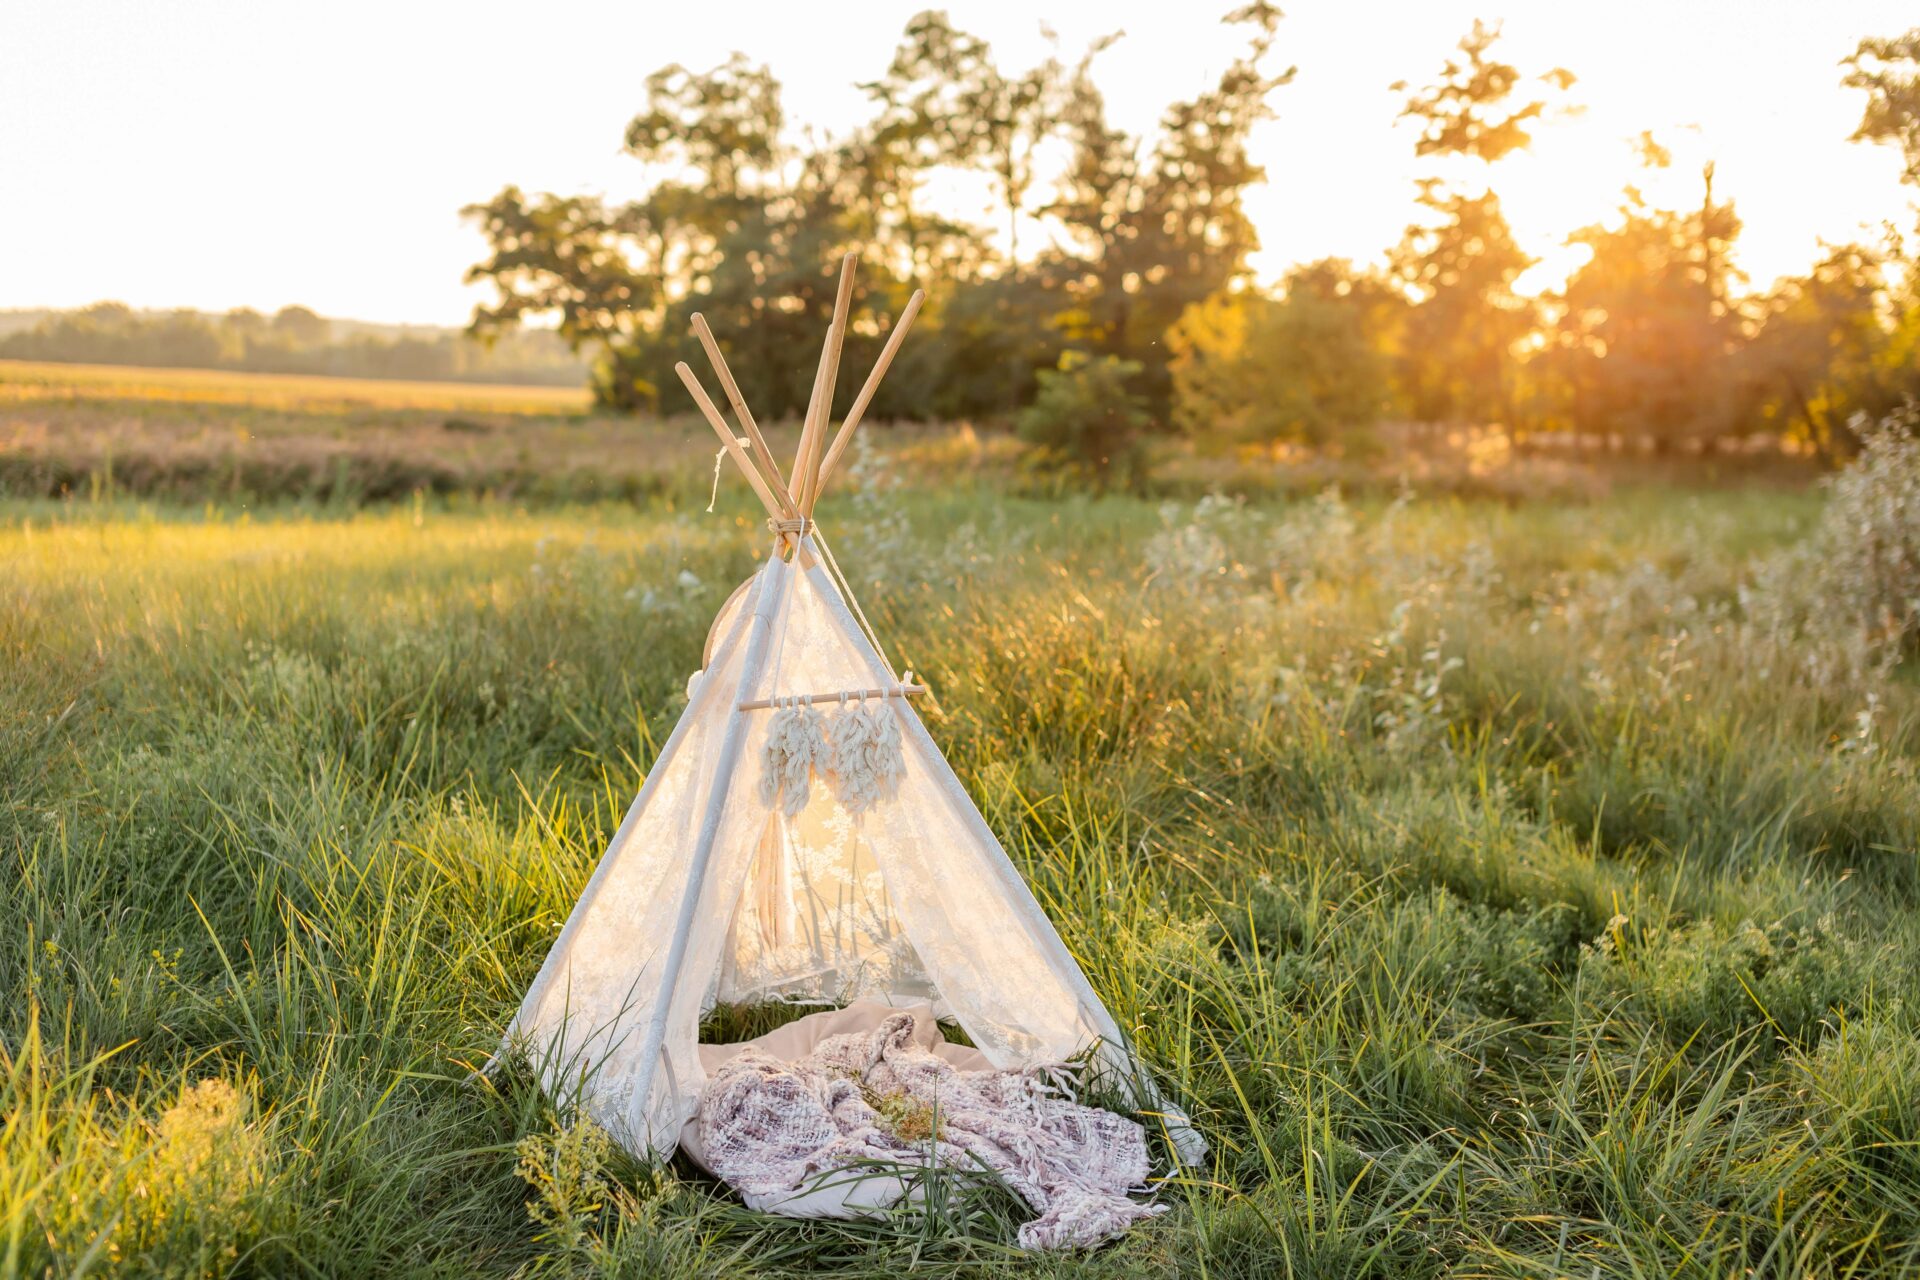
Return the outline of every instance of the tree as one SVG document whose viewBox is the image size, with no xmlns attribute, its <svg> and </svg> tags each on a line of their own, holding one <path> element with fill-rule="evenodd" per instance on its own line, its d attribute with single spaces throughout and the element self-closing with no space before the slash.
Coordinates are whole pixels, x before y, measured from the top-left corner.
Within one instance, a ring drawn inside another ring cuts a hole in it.
<svg viewBox="0 0 1920 1280">
<path fill-rule="evenodd" d="M 514 187 L 464 211 L 486 235 L 492 253 L 468 271 L 468 281 L 493 283 L 498 300 L 476 307 L 470 330 L 485 337 L 515 327 L 531 316 L 553 317 L 567 342 L 597 351 L 593 388 L 602 404 L 625 409 L 653 406 L 675 360 L 698 356 L 686 327 L 689 312 L 702 309 L 731 352 L 730 362 L 755 410 L 769 419 L 799 412 L 810 390 L 820 336 L 832 308 L 835 263 L 848 244 L 847 209 L 860 185 L 842 150 L 795 151 L 782 138 L 784 118 L 777 79 L 737 56 L 709 71 L 695 74 L 676 64 L 646 78 L 647 98 L 625 131 L 626 150 L 640 161 L 672 172 L 640 200 L 612 207 L 593 197 L 527 196 Z M 883 270 L 869 273 L 862 327 L 848 347 L 856 360 L 867 348 L 867 335 L 890 322 L 908 293 Z"/>
<path fill-rule="evenodd" d="M 275 313 L 271 323 L 274 332 L 297 347 L 311 347 L 324 345 L 330 338 L 331 325 L 307 307 L 292 304 Z"/>
<path fill-rule="evenodd" d="M 1489 52 L 1501 36 L 1501 26 L 1476 19 L 1470 32 L 1458 43 L 1465 62 L 1450 59 L 1443 64 L 1440 81 L 1412 95 L 1400 114 L 1423 123 L 1423 131 L 1416 145 L 1416 156 L 1465 156 L 1490 164 L 1532 144 L 1531 123 L 1542 117 L 1550 101 L 1545 94 L 1523 95 L 1524 100 L 1514 100 L 1524 85 L 1518 67 L 1492 59 Z M 1577 78 L 1564 68 L 1555 68 L 1537 79 L 1554 91 L 1566 92 Z M 1395 92 L 1406 89 L 1405 81 L 1389 86 Z"/>
<path fill-rule="evenodd" d="M 488 202 L 464 207 L 463 216 L 478 223 L 493 252 L 466 272 L 468 283 L 487 281 L 496 287 L 496 302 L 476 305 L 469 331 L 484 341 L 519 328 L 528 317 L 556 318 L 558 331 L 575 352 L 589 346 L 598 350 L 594 381 L 596 399 L 612 408 L 632 409 L 650 400 L 653 386 L 643 379 L 621 374 L 618 354 L 624 344 L 642 334 L 648 315 L 657 313 L 665 291 L 659 273 L 636 268 L 627 255 L 626 241 L 642 235 L 643 215 L 635 206 L 613 212 L 596 197 L 527 196 L 510 185 Z"/>
<path fill-rule="evenodd" d="M 430 339 L 408 336 L 389 338 L 363 333 L 311 344 L 312 337 L 331 328 L 307 308 L 295 308 L 279 328 L 258 312 L 244 307 L 218 316 L 182 309 L 158 316 L 136 313 L 122 304 L 108 302 L 75 312 L 52 314 L 33 327 L 0 337 L 0 358 L 233 369 L 267 372 L 403 378 L 454 378 L 508 382 L 578 382 L 582 370 L 551 331 L 531 331 L 502 340 L 500 352 L 490 357 L 463 336 L 443 334 Z"/>
<path fill-rule="evenodd" d="M 876 118 L 838 141 L 788 139 L 777 80 L 738 56 L 702 74 L 671 66 L 646 78 L 644 102 L 624 134 L 628 152 L 661 174 L 645 198 L 622 205 L 508 189 L 464 211 L 486 235 L 489 252 L 467 279 L 494 285 L 496 298 L 474 309 L 471 332 L 493 337 L 536 317 L 553 319 L 566 342 L 596 354 L 595 392 L 604 404 L 646 406 L 676 359 L 698 354 L 684 334 L 689 311 L 705 311 L 755 412 L 768 419 L 804 406 L 831 301 L 837 257 L 857 245 L 865 262 L 846 358 L 870 358 L 918 279 L 930 287 L 918 342 L 872 412 L 1010 416 L 1069 347 L 1137 364 L 1135 391 L 1164 407 L 1168 384 L 1162 338 L 1186 306 L 1242 275 L 1255 241 L 1240 198 L 1262 171 L 1247 159 L 1247 133 L 1267 113 L 1266 94 L 1287 79 L 1261 71 L 1280 13 L 1261 1 L 1229 16 L 1256 29 L 1250 48 L 1209 92 L 1170 108 L 1152 146 L 1110 128 L 1087 68 L 1112 39 L 1097 41 L 1071 72 L 1057 57 L 1015 74 L 995 64 L 989 46 L 936 12 L 915 16 L 884 75 L 867 85 Z M 1001 197 L 1011 251 L 1031 220 L 1047 222 L 1054 243 L 1028 260 L 1000 251 L 985 232 L 922 209 L 919 191 L 929 171 L 954 165 L 987 174 Z M 1058 139 L 1070 154 L 1057 184 L 1043 162 Z"/>
<path fill-rule="evenodd" d="M 1320 445 L 1357 439 L 1376 423 L 1393 400 L 1391 335 L 1405 310 L 1404 299 L 1379 277 L 1355 273 L 1348 262 L 1330 259 L 1300 267 L 1288 276 L 1282 297 L 1269 298 L 1247 291 L 1220 293 L 1189 307 L 1170 333 L 1175 423 L 1191 436 L 1263 444 L 1285 441 Z"/>
<path fill-rule="evenodd" d="M 1714 201 L 1708 165 L 1702 204 L 1697 210 L 1681 212 L 1652 208 L 1631 188 L 1616 225 L 1597 224 L 1573 233 L 1568 242 L 1589 247 L 1591 258 L 1570 276 L 1561 299 L 1564 311 L 1555 336 L 1570 420 L 1583 431 L 1637 435 L 1664 449 L 1684 439 L 1711 441 L 1738 430 L 1742 425 L 1733 360 L 1741 335 L 1728 301 L 1735 274 L 1730 251 L 1740 226 L 1731 204 Z"/>
<path fill-rule="evenodd" d="M 1763 300 L 1761 323 L 1745 354 L 1762 416 L 1784 434 L 1802 440 L 1830 464 L 1857 454 L 1860 442 L 1850 423 L 1856 413 L 1882 417 L 1918 388 L 1910 363 L 1892 359 L 1898 331 L 1890 332 L 1884 320 L 1893 312 L 1880 254 L 1857 244 L 1834 248 L 1805 275 L 1782 280 Z"/>
<path fill-rule="evenodd" d="M 713 223 L 736 216 L 743 203 L 775 194 L 786 149 L 782 136 L 785 121 L 780 84 L 767 67 L 755 67 L 739 52 L 709 72 L 696 73 L 674 63 L 646 77 L 646 106 L 626 125 L 625 150 L 643 161 L 674 164 L 702 176 Z"/>
<path fill-rule="evenodd" d="M 231 335 L 217 328 L 205 317 L 191 310 L 180 309 L 171 312 L 151 325 L 145 343 L 155 364 L 172 367 L 210 368 L 219 366 L 229 354 L 237 352 L 239 344 Z"/>
<path fill-rule="evenodd" d="M 1265 69 L 1281 14 L 1272 4 L 1253 3 L 1229 14 L 1224 21 L 1253 28 L 1247 52 L 1228 67 L 1215 87 L 1190 101 L 1174 103 L 1163 115 L 1160 136 L 1150 150 L 1107 124 L 1103 99 L 1088 73 L 1096 45 L 1070 80 L 1064 125 L 1074 153 L 1049 212 L 1062 221 L 1068 240 L 1057 261 L 1071 275 L 1071 308 L 1060 317 L 1073 339 L 1093 349 L 1135 360 L 1143 367 L 1143 390 L 1160 405 L 1171 392 L 1163 336 L 1189 307 L 1243 276 L 1258 239 L 1244 211 L 1244 190 L 1265 176 L 1247 149 L 1252 128 L 1271 115 L 1270 94 L 1293 79 L 1295 68 L 1272 74 Z"/>
<path fill-rule="evenodd" d="M 983 168 L 994 178 L 1006 218 L 1009 261 L 1017 261 L 1020 224 L 1028 214 L 1027 200 L 1036 180 L 1036 159 L 1044 143 L 1055 134 L 1064 85 L 1063 68 L 1056 57 L 1018 74 L 1005 73 L 994 63 L 988 42 L 955 29 L 944 12 L 927 11 L 911 19 L 890 66 L 881 78 L 862 87 L 883 107 L 874 132 L 892 147 L 905 151 L 916 169 L 945 165 Z"/>
<path fill-rule="evenodd" d="M 1515 345 L 1535 328 L 1535 307 L 1515 293 L 1514 280 L 1535 261 L 1520 249 L 1492 191 L 1445 184 L 1437 176 L 1423 180 L 1419 202 L 1437 217 L 1409 227 L 1391 259 L 1396 273 L 1416 304 L 1407 319 L 1404 374 L 1410 411 L 1426 420 L 1513 421 L 1516 408 Z M 1458 46 L 1464 58 L 1445 61 L 1438 82 L 1408 96 L 1402 114 L 1424 126 L 1415 147 L 1416 156 L 1475 160 L 1483 171 L 1511 153 L 1531 146 L 1531 124 L 1542 117 L 1553 94 L 1566 92 L 1576 78 L 1558 67 L 1529 82 L 1516 67 L 1491 57 L 1501 29 L 1477 21 Z M 1543 86 L 1539 92 L 1521 92 L 1531 82 Z"/>
<path fill-rule="evenodd" d="M 253 308 L 241 307 L 226 312 L 225 324 L 237 335 L 246 340 L 255 340 L 265 335 L 270 327 L 266 317 Z"/>
<path fill-rule="evenodd" d="M 1033 444 L 1042 465 L 1077 474 L 1100 490 L 1138 480 L 1146 473 L 1143 433 L 1152 420 L 1143 398 L 1129 388 L 1141 371 L 1137 364 L 1111 356 L 1093 356 L 1073 350 L 1062 353 L 1056 369 L 1039 371 L 1039 390 L 1032 404 L 1018 414 L 1017 425 L 1022 438 Z"/>
<path fill-rule="evenodd" d="M 104 301 L 92 304 L 81 310 L 77 319 L 87 325 L 101 329 L 124 329 L 136 323 L 136 314 L 128 304 L 116 301 Z"/>
<path fill-rule="evenodd" d="M 1410 413 L 1423 421 L 1512 422 L 1515 409 L 1515 346 L 1534 329 L 1537 313 L 1533 302 L 1516 294 L 1513 283 L 1535 260 L 1520 249 L 1492 191 L 1478 195 L 1442 194 L 1430 187 L 1420 202 L 1441 216 L 1433 223 L 1411 225 L 1389 258 L 1393 269 L 1414 302 L 1406 317 L 1402 377 Z"/>
<path fill-rule="evenodd" d="M 1863 39 L 1842 65 L 1849 69 L 1841 84 L 1869 94 L 1860 123 L 1851 138 L 1857 142 L 1892 142 L 1899 148 L 1903 161 L 1903 182 L 1920 187 L 1920 26 L 1899 36 Z"/>
<path fill-rule="evenodd" d="M 747 271 L 784 265 L 766 222 L 792 209 L 788 172 L 795 159 L 782 138 L 785 120 L 778 80 L 737 54 L 705 73 L 669 64 L 646 77 L 643 105 L 623 130 L 624 149 L 634 158 L 674 176 L 663 178 L 643 199 L 612 207 L 595 197 L 528 196 L 513 186 L 461 212 L 479 226 L 492 252 L 467 272 L 468 283 L 493 283 L 498 301 L 476 306 L 469 330 L 485 339 L 517 327 L 530 317 L 552 318 L 572 348 L 595 350 L 594 391 L 599 402 L 622 410 L 651 406 L 685 344 L 668 318 L 671 304 L 712 285 L 714 274 L 728 266 L 727 249 L 747 234 L 759 238 L 759 258 L 741 258 L 734 267 Z M 805 356 L 784 352 L 772 370 L 742 368 L 743 379 L 765 377 L 773 387 L 790 387 Z M 788 408 L 784 394 L 761 407 L 771 415 Z M 716 327 L 731 334 L 736 316 L 715 316 Z"/>
</svg>

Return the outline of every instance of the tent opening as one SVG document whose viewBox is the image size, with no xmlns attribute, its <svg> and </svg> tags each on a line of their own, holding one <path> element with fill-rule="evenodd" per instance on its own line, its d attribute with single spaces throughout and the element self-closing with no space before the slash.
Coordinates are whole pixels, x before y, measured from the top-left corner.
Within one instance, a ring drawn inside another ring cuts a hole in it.
<svg viewBox="0 0 1920 1280">
<path fill-rule="evenodd" d="M 735 1005 L 777 1001 L 799 1004 L 844 1006 L 863 999 L 893 1004 L 932 1003 L 943 1017 L 949 1015 L 895 909 L 885 870 L 860 819 L 847 812 L 824 787 L 816 787 L 798 814 L 769 813 L 755 845 L 728 933 L 722 966 L 704 1007 L 722 999 Z"/>
</svg>

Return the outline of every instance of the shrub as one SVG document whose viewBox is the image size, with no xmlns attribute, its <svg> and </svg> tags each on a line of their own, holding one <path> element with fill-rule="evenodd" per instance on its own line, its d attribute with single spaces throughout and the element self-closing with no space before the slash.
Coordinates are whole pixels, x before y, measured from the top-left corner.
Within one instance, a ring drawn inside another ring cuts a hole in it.
<svg viewBox="0 0 1920 1280">
<path fill-rule="evenodd" d="M 1858 458 L 1831 481 L 1831 497 L 1816 531 L 1804 542 L 1767 562 L 1743 598 L 1750 619 L 1768 640 L 1795 653 L 1799 666 L 1815 679 L 1858 678 L 1874 670 L 1884 672 L 1913 650 L 1920 637 L 1920 405 L 1910 403 L 1875 424 L 1857 414 L 1850 425 L 1864 443 Z"/>
<path fill-rule="evenodd" d="M 1747 919 L 1732 928 L 1708 919 L 1681 926 L 1654 925 L 1638 929 L 1622 914 L 1584 955 L 1583 978 L 1648 1013 L 1676 1044 L 1699 1037 L 1704 1047 L 1717 1047 L 1744 1033 L 1763 1033 L 1770 1044 L 1785 1041 L 1810 1046 L 1841 1014 L 1867 1005 L 1877 973 L 1891 956 L 1844 934 L 1830 917 L 1797 929 L 1780 920 L 1764 926 Z"/>
<path fill-rule="evenodd" d="M 1190 435 L 1253 444 L 1285 443 L 1362 445 L 1378 422 L 1389 398 L 1388 361 L 1369 334 L 1370 300 L 1364 281 L 1328 280 L 1325 267 L 1317 275 L 1325 286 L 1316 290 L 1314 274 L 1297 273 L 1283 299 L 1220 293 L 1188 308 L 1169 336 L 1176 424 Z"/>
<path fill-rule="evenodd" d="M 1826 572 L 1820 576 L 1829 608 L 1879 642 L 1907 649 L 1920 633 L 1920 404 L 1910 404 L 1875 424 L 1856 414 L 1852 426 L 1862 437 L 1864 449 L 1852 465 L 1832 481 L 1833 496 L 1816 538 Z"/>
<path fill-rule="evenodd" d="M 1129 383 L 1142 372 L 1141 364 L 1111 356 L 1093 357 L 1077 350 L 1063 353 L 1056 369 L 1039 371 L 1039 391 L 1032 405 L 1021 412 L 1016 422 L 1021 436 L 1034 447 L 1042 465 L 1079 474 L 1101 490 L 1131 484 L 1145 477 L 1146 463 L 1143 433 L 1151 421 L 1144 398 L 1129 390 Z"/>
</svg>

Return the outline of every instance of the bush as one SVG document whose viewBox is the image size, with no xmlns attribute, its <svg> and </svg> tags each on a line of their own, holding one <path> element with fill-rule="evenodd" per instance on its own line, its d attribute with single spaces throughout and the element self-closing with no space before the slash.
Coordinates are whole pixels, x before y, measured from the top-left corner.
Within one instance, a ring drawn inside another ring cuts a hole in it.
<svg viewBox="0 0 1920 1280">
<path fill-rule="evenodd" d="M 1911 404 L 1873 425 L 1857 414 L 1852 425 L 1864 441 L 1861 455 L 1833 481 L 1833 496 L 1817 538 L 1827 571 L 1823 576 L 1831 608 L 1885 643 L 1908 649 L 1920 633 L 1920 433 L 1920 405 Z"/>
<path fill-rule="evenodd" d="M 1390 398 L 1388 361 L 1368 329 L 1370 315 L 1365 282 L 1335 281 L 1318 290 L 1304 269 L 1290 283 L 1287 296 L 1277 299 L 1221 293 L 1189 307 L 1169 335 L 1176 425 L 1197 440 L 1217 439 L 1246 444 L 1301 443 L 1316 447 L 1337 443 L 1348 448 L 1366 448 Z M 1344 282 L 1348 293 L 1335 291 Z"/>
<path fill-rule="evenodd" d="M 1142 372 L 1142 364 L 1112 356 L 1093 357 L 1082 351 L 1064 351 L 1056 369 L 1039 371 L 1039 390 L 1033 404 L 1019 414 L 1017 424 L 1020 436 L 1034 447 L 1041 465 L 1078 474 L 1101 490 L 1133 484 L 1144 478 L 1147 469 L 1143 434 L 1151 420 L 1144 398 L 1129 389 L 1129 383 Z"/>
<path fill-rule="evenodd" d="M 644 375 L 648 365 L 644 359 L 631 353 L 606 353 L 593 364 L 588 381 L 596 404 L 616 411 L 658 413 L 660 400 L 658 387 Z"/>
<path fill-rule="evenodd" d="M 1885 671 L 1913 652 L 1920 635 L 1920 404 L 1910 403 L 1874 424 L 1858 413 L 1849 426 L 1863 440 L 1860 455 L 1831 481 L 1831 498 L 1812 537 L 1765 564 L 1744 601 L 1750 618 L 1777 644 L 1796 649 L 1802 667 L 1816 678 L 1858 677 L 1874 670 Z"/>
<path fill-rule="evenodd" d="M 1585 954 L 1584 979 L 1642 1011 L 1678 1045 L 1700 1037 L 1705 1047 L 1717 1047 L 1745 1033 L 1762 1034 L 1769 1049 L 1784 1041 L 1810 1046 L 1845 1012 L 1867 1006 L 1876 973 L 1892 956 L 1845 935 L 1829 917 L 1798 929 L 1780 920 L 1763 926 L 1747 919 L 1732 928 L 1708 919 L 1681 926 L 1652 925 L 1638 929 L 1622 914 Z"/>
</svg>

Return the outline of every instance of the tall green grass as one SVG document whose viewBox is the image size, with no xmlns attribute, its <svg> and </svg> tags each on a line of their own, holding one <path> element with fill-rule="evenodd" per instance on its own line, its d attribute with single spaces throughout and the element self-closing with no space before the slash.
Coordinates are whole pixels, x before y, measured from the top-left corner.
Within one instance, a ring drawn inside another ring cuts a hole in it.
<svg viewBox="0 0 1920 1280">
<path fill-rule="evenodd" d="M 1010 1249 L 1018 1207 L 993 1188 L 956 1192 L 919 1217 L 811 1225 L 755 1216 L 685 1168 L 643 1169 L 548 1107 L 525 1079 L 475 1076 L 678 712 L 712 612 L 758 557 L 760 531 L 744 518 L 604 507 L 536 513 L 424 506 L 330 518 L 15 506 L 0 539 L 0 828 L 13 922 L 0 941 L 0 1268 L 11 1274 L 521 1275 L 1416 1276 L 1894 1275 L 1920 1265 L 1919 698 L 1906 680 L 1813 682 L 1754 642 L 1739 595 L 1762 560 L 1805 536 L 1815 497 L 1632 490 L 1595 504 L 1032 501 L 988 493 L 895 490 L 871 473 L 826 527 L 889 647 L 938 691 L 930 726 L 1108 1004 L 1214 1145 L 1210 1162 L 1161 1186 L 1173 1210 L 1096 1253 L 1035 1259 Z"/>
</svg>

